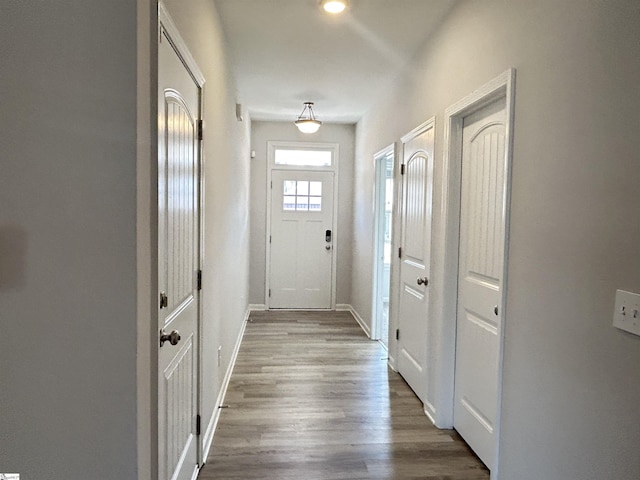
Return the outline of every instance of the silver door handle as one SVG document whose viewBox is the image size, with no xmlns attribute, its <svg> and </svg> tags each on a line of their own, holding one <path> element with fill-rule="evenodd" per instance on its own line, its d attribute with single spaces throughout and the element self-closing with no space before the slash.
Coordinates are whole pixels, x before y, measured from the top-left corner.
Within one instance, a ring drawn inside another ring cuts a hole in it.
<svg viewBox="0 0 640 480">
<path fill-rule="evenodd" d="M 428 278 L 426 277 L 418 277 L 416 280 L 418 285 L 422 285 L 427 286 L 428 284 Z"/>
<path fill-rule="evenodd" d="M 160 332 L 160 347 L 162 347 L 165 342 L 168 341 L 172 345 L 177 345 L 181 338 L 179 333 L 177 330 L 173 330 L 171 333 L 167 334 L 164 330 L 165 329 L 161 329 Z"/>
</svg>

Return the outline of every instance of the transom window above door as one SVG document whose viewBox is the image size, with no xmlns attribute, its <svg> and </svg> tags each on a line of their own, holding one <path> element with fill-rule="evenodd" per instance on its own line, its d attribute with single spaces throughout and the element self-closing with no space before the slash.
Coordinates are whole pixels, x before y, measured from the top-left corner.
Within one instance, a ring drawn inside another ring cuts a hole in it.
<svg viewBox="0 0 640 480">
<path fill-rule="evenodd" d="M 329 167 L 332 165 L 333 149 L 302 149 L 276 148 L 274 154 L 274 161 L 275 165 L 307 167 Z"/>
<path fill-rule="evenodd" d="M 322 212 L 322 181 L 283 180 L 283 211 L 301 211 Z"/>
<path fill-rule="evenodd" d="M 278 141 L 267 141 L 268 170 L 323 171 L 330 171 L 337 172 L 338 168 L 339 146 L 337 143 L 322 143 L 300 142 Z"/>
</svg>

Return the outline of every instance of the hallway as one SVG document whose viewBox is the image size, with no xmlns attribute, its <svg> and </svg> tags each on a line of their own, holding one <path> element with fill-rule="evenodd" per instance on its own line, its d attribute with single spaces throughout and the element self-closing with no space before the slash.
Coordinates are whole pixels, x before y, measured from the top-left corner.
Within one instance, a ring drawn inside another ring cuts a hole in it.
<svg viewBox="0 0 640 480">
<path fill-rule="evenodd" d="M 435 429 L 424 414 L 420 403 L 400 376 L 387 368 L 386 353 L 379 343 L 369 340 L 349 312 L 327 312 L 259 311 L 251 314 L 231 379 L 209 457 L 198 478 L 202 480 L 221 479 L 324 479 L 417 479 L 484 480 L 489 478 L 489 473 L 455 432 Z"/>
</svg>

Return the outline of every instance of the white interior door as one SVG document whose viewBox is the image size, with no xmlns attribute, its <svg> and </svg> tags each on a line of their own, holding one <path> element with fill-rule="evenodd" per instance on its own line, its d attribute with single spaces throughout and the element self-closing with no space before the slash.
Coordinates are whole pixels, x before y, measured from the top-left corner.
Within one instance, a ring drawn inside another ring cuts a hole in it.
<svg viewBox="0 0 640 480">
<path fill-rule="evenodd" d="M 270 246 L 269 308 L 328 309 L 332 307 L 332 271 L 335 235 L 333 222 L 334 172 L 282 170 L 273 170 L 271 185 Z"/>
<path fill-rule="evenodd" d="M 398 329 L 396 336 L 398 340 L 398 352 L 397 369 L 424 404 L 426 400 L 427 374 L 427 336 L 428 326 L 429 292 L 432 209 L 433 167 L 433 122 L 429 123 L 403 139 L 404 148 L 403 157 L 401 231 L 400 284 L 399 292 Z"/>
<path fill-rule="evenodd" d="M 496 443 L 495 429 L 497 416 L 500 333 L 502 322 L 503 269 L 505 245 L 505 197 L 506 187 L 505 170 L 506 154 L 505 125 L 506 100 L 502 98 L 465 117 L 463 121 L 461 196 L 456 352 L 454 426 L 487 466 L 493 468 Z"/>
<path fill-rule="evenodd" d="M 197 130 L 200 90 L 163 32 L 159 48 L 159 143 L 158 147 L 159 203 L 159 286 L 160 290 L 158 372 L 158 395 L 159 479 L 192 479 L 198 467 L 196 430 L 197 402 L 197 330 L 198 308 L 197 273 L 199 266 L 198 242 L 199 218 L 198 184 L 199 162 Z"/>
</svg>

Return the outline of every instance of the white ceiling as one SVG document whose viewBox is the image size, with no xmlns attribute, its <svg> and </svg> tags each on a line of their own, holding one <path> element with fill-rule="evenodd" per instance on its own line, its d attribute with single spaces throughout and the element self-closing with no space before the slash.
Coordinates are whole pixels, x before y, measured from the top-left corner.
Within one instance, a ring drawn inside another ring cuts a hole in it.
<svg viewBox="0 0 640 480">
<path fill-rule="evenodd" d="M 328 15 L 319 6 L 319 0 L 216 0 L 230 51 L 231 60 L 238 85 L 238 100 L 255 120 L 278 120 L 293 121 L 301 112 L 305 101 L 315 102 L 314 110 L 319 120 L 330 122 L 354 123 L 360 118 L 424 43 L 431 32 L 453 4 L 455 0 L 350 0 L 348 10 L 339 16 Z"/>
</svg>

